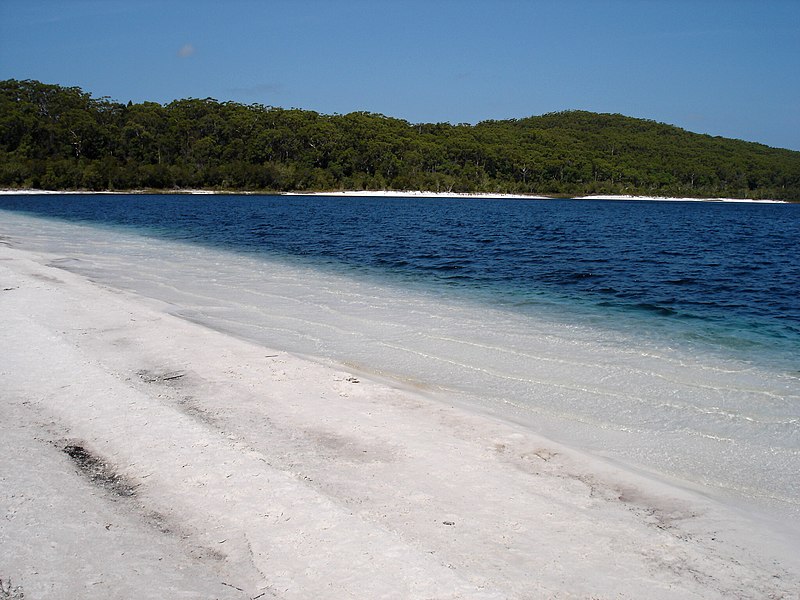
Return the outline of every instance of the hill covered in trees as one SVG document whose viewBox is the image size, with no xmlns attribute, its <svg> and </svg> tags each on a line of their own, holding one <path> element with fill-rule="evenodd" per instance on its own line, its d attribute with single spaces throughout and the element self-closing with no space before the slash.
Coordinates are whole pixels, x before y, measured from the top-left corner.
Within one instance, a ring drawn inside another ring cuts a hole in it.
<svg viewBox="0 0 800 600">
<path fill-rule="evenodd" d="M 418 124 L 367 112 L 325 115 L 311 111 L 199 99 L 178 100 L 165 105 L 149 102 L 124 104 L 105 98 L 95 98 L 80 89 L 31 81 L 0 81 L 0 187 L 22 188 L 111 190 L 197 188 L 228 190 L 289 191 L 351 189 L 380 189 L 570 195 L 625 193 L 669 196 L 766 198 L 800 200 L 800 152 L 771 148 L 760 144 L 692 133 L 670 125 L 618 115 L 573 111 L 526 118 L 466 124 Z"/>
</svg>

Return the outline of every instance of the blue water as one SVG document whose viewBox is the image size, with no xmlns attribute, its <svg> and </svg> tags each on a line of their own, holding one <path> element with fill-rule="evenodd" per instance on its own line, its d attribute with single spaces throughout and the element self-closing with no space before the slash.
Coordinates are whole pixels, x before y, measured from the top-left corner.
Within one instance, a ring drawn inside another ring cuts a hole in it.
<svg viewBox="0 0 800 600">
<path fill-rule="evenodd" d="M 487 412 L 580 450 L 747 508 L 774 515 L 781 524 L 800 520 L 800 274 L 796 252 L 800 231 L 800 205 L 632 201 L 347 198 L 244 196 L 41 195 L 0 197 L 0 239 L 13 247 L 30 250 L 49 266 L 69 270 L 99 283 L 154 299 L 171 314 L 260 344 L 415 387 L 448 402 Z"/>
<path fill-rule="evenodd" d="M 315 267 L 468 298 L 511 311 L 553 315 L 610 328 L 636 329 L 674 345 L 693 347 L 798 373 L 800 350 L 800 205 L 596 200 L 547 200 L 293 197 L 289 196 L 84 195 L 0 196 L 0 209 L 105 226 L 132 228 L 149 235 L 235 251 L 299 261 Z"/>
</svg>

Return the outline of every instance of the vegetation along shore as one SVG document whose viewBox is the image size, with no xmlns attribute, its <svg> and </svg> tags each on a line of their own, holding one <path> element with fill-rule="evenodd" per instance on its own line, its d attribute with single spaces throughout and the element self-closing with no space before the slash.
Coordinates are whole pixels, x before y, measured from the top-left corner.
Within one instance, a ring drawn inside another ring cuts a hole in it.
<svg viewBox="0 0 800 600">
<path fill-rule="evenodd" d="M 482 122 L 476 124 L 418 123 L 365 112 L 325 115 L 310 111 L 191 98 L 164 105 L 152 102 L 126 103 L 95 97 L 79 88 L 30 81 L 0 81 L 0 188 L 70 190 L 194 189 L 240 191 L 425 190 L 436 192 L 578 196 L 608 194 L 667 197 L 800 200 L 800 152 L 737 140 L 692 133 L 670 125 L 613 114 L 570 111 L 525 118 Z"/>
</svg>

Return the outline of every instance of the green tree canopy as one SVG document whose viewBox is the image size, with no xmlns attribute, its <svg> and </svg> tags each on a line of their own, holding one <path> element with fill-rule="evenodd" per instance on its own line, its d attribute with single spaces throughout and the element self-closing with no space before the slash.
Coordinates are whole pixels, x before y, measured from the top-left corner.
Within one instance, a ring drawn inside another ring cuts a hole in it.
<svg viewBox="0 0 800 600">
<path fill-rule="evenodd" d="M 701 197 L 737 197 L 800 200 L 800 153 L 754 143 L 692 133 L 670 125 L 613 114 L 570 111 L 518 119 L 486 121 L 476 124 L 415 123 L 367 112 L 325 115 L 311 111 L 190 98 L 163 105 L 151 102 L 121 104 L 106 98 L 96 99 L 80 89 L 31 81 L 0 81 L 0 186 L 18 188 L 73 189 L 176 189 L 194 187 L 223 190 L 284 191 L 351 189 L 381 189 L 575 195 L 603 193 Z"/>
</svg>

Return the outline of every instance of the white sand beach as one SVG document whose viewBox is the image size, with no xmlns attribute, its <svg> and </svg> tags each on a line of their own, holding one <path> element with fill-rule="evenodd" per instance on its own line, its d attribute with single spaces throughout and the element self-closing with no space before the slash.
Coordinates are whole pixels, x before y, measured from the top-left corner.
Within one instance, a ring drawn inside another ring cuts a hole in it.
<svg viewBox="0 0 800 600">
<path fill-rule="evenodd" d="M 398 191 L 390 190 L 362 191 L 314 192 L 306 193 L 288 193 L 284 195 L 303 195 L 341 197 L 362 197 L 431 198 L 514 199 L 547 200 L 554 199 L 550 196 L 517 194 L 489 193 L 428 192 L 424 191 Z M 727 198 L 702 198 L 620 195 L 606 195 L 581 196 L 570 199 L 577 200 L 590 200 L 594 199 L 615 200 L 640 200 L 685 202 L 689 201 L 704 202 L 770 203 L 785 203 L 779 200 L 762 200 Z"/>
<path fill-rule="evenodd" d="M 511 199 L 550 199 L 546 196 L 496 193 L 495 194 L 485 193 L 434 192 L 430 191 L 369 190 L 351 190 L 349 191 L 315 192 L 305 193 L 288 193 L 284 195 L 305 195 L 339 197 L 383 197 L 406 198 L 473 198 L 478 199 L 482 198 Z"/>
<path fill-rule="evenodd" d="M 552 196 L 518 194 L 490 193 L 470 193 L 418 191 L 378 190 L 346 190 L 344 191 L 312 192 L 286 192 L 279 195 L 294 196 L 358 197 L 426 198 L 503 199 L 550 200 Z M 762 200 L 729 198 L 707 198 L 646 196 L 626 195 L 592 195 L 572 198 L 578 200 L 604 199 L 609 200 L 643 200 L 689 202 L 689 201 L 702 202 L 763 203 L 785 203 L 784 201 L 766 199 Z M 0 195 L 34 195 L 57 194 L 108 194 L 151 193 L 139 190 L 123 192 L 110 191 L 100 192 L 78 191 L 60 191 L 29 189 L 16 190 L 12 189 L 0 189 Z M 165 193 L 203 195 L 231 193 L 240 194 L 253 194 L 253 192 L 218 192 L 211 190 L 195 190 L 188 189 Z"/>
<path fill-rule="evenodd" d="M 786 202 L 781 200 L 761 199 L 723 198 L 704 198 L 682 197 L 641 196 L 631 195 L 592 195 L 590 196 L 584 196 L 573 198 L 579 200 L 605 199 L 610 200 L 640 200 L 665 201 L 688 202 L 721 202 L 744 203 L 763 203 L 772 204 L 777 203 L 781 204 Z"/>
<path fill-rule="evenodd" d="M 349 191 L 309 192 L 276 192 L 277 195 L 294 196 L 364 197 L 439 198 L 498 198 L 521 199 L 549 199 L 545 196 L 502 194 L 489 194 L 483 193 L 477 194 L 449 192 L 403 191 L 385 190 L 353 190 Z M 0 189 L 0 195 L 32 195 L 75 194 L 132 194 L 153 193 L 142 190 L 134 190 L 121 192 L 115 191 L 94 192 L 90 191 L 59 191 L 32 189 Z M 173 191 L 165 191 L 164 194 L 182 194 L 199 195 L 226 194 L 230 193 L 248 195 L 255 192 L 222 192 L 211 190 L 182 189 Z"/>
<path fill-rule="evenodd" d="M 0 507 L 0 579 L 29 598 L 139 599 L 150 598 L 437 598 L 673 599 L 794 598 L 800 586 L 798 547 L 748 515 L 702 496 L 635 474 L 536 436 L 529 429 L 460 407 L 440 396 L 244 341 L 170 315 L 167 305 L 102 285 L 53 265 L 53 256 L 0 245 L 0 386 Z"/>
</svg>

